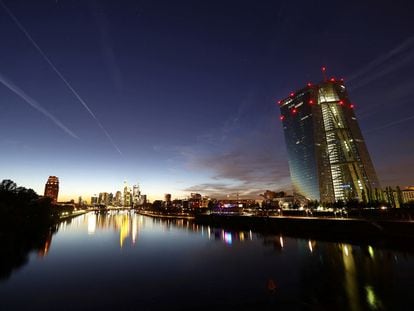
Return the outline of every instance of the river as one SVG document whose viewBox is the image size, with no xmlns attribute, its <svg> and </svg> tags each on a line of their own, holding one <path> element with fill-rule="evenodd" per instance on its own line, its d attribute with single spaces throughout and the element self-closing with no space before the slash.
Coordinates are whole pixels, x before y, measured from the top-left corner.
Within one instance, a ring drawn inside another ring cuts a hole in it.
<svg viewBox="0 0 414 311">
<path fill-rule="evenodd" d="M 0 279 L 0 310 L 224 310 L 410 310 L 414 286 L 414 252 L 375 248 L 369 245 L 355 245 L 291 238 L 281 235 L 264 235 L 249 231 L 237 232 L 197 225 L 188 220 L 157 219 L 128 212 L 113 212 L 106 214 L 89 213 L 61 223 L 56 233 L 45 238 L 37 249 L 28 253 L 25 261 L 16 265 L 7 276 Z"/>
</svg>

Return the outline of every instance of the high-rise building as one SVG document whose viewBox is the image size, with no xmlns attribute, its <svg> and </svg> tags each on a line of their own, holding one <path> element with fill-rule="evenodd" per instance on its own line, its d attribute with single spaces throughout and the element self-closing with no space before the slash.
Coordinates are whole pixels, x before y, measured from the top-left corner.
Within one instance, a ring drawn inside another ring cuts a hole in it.
<svg viewBox="0 0 414 311">
<path fill-rule="evenodd" d="M 124 202 L 123 206 L 126 207 L 130 207 L 131 205 L 131 192 L 130 188 L 125 180 L 124 185 Z"/>
<path fill-rule="evenodd" d="M 96 194 L 94 194 L 91 198 L 91 205 L 96 205 L 98 202 L 98 198 Z"/>
<path fill-rule="evenodd" d="M 138 184 L 134 185 L 133 184 L 132 195 L 133 206 L 137 206 L 141 204 L 141 195 L 140 188 Z"/>
<path fill-rule="evenodd" d="M 165 207 L 170 207 L 171 205 L 171 194 L 167 193 L 164 196 L 164 203 Z"/>
<path fill-rule="evenodd" d="M 368 201 L 374 199 L 380 185 L 357 121 L 354 111 L 354 107 L 349 98 L 343 81 L 338 81 L 333 78 L 314 85 L 310 84 L 306 87 L 297 91 L 279 102 L 283 127 L 289 160 L 290 173 L 295 194 L 300 198 L 319 200 L 326 203 L 340 200 L 347 201 L 353 199 L 361 201 Z"/>
<path fill-rule="evenodd" d="M 109 202 L 109 194 L 106 192 L 101 192 L 103 193 L 99 193 L 98 202 L 98 204 L 107 205 L 111 204 Z"/>
<path fill-rule="evenodd" d="M 114 205 L 117 206 L 122 206 L 122 195 L 121 191 L 117 191 L 115 195 L 114 201 Z"/>
<path fill-rule="evenodd" d="M 107 205 L 112 206 L 114 201 L 114 196 L 112 192 L 110 194 L 109 192 L 108 198 Z"/>
<path fill-rule="evenodd" d="M 49 176 L 49 177 L 45 186 L 44 196 L 51 198 L 53 203 L 57 203 L 59 188 L 59 181 L 58 177 L 54 176 Z"/>
</svg>

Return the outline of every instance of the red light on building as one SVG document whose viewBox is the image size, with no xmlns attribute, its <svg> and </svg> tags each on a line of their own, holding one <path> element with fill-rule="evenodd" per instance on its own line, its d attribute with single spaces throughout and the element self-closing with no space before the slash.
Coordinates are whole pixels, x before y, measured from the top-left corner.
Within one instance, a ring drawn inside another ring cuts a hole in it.
<svg viewBox="0 0 414 311">
<path fill-rule="evenodd" d="M 339 103 L 339 105 L 344 105 L 344 104 L 343 100 L 340 100 Z"/>
<path fill-rule="evenodd" d="M 282 102 L 280 99 L 277 103 L 280 105 Z"/>
<path fill-rule="evenodd" d="M 326 67 L 324 66 L 320 69 L 324 72 L 326 71 Z"/>
<path fill-rule="evenodd" d="M 290 95 L 292 97 L 296 94 L 293 92 L 291 92 Z"/>
<path fill-rule="evenodd" d="M 335 78 L 333 76 L 330 80 L 331 82 L 335 82 Z"/>
<path fill-rule="evenodd" d="M 295 108 L 293 108 L 292 111 L 293 114 L 296 114 L 297 113 L 297 109 Z"/>
<path fill-rule="evenodd" d="M 311 87 L 312 85 L 311 81 L 310 83 L 309 81 L 307 84 L 308 87 Z"/>
<path fill-rule="evenodd" d="M 344 82 L 344 78 L 340 78 L 340 81 L 343 82 Z"/>
<path fill-rule="evenodd" d="M 285 117 L 284 115 L 281 115 L 279 119 L 282 121 L 286 118 Z"/>
<path fill-rule="evenodd" d="M 354 104 L 350 104 L 349 108 L 350 107 L 352 109 L 356 108 L 355 107 Z"/>
<path fill-rule="evenodd" d="M 315 103 L 314 102 L 311 98 L 311 100 L 309 100 L 309 104 L 311 105 Z"/>
</svg>

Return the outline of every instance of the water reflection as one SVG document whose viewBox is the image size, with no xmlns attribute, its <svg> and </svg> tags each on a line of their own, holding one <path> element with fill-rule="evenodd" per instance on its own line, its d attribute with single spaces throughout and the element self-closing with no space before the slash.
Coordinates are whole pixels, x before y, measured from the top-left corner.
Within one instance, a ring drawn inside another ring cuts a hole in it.
<svg viewBox="0 0 414 311">
<path fill-rule="evenodd" d="M 116 212 L 98 213 L 90 213 L 86 215 L 83 219 L 87 221 L 87 231 L 89 235 L 95 234 L 97 230 L 104 231 L 110 229 L 115 231 L 119 231 L 119 245 L 121 249 L 124 245 L 125 241 L 129 238 L 134 246 L 136 242 L 139 230 L 139 227 L 143 225 L 143 216 L 137 215 L 133 213 L 127 212 Z M 140 220 L 140 225 L 139 224 L 139 218 Z M 80 216 L 79 219 L 82 219 Z"/>
<path fill-rule="evenodd" d="M 12 272 L 28 263 L 29 259 L 29 254 L 36 251 L 39 258 L 45 257 L 48 253 L 50 249 L 52 241 L 52 235 L 56 232 L 57 228 L 45 226 L 45 227 L 40 226 L 35 228 L 26 228 L 18 227 L 6 230 L 0 231 L 0 243 L 1 247 L 0 266 L 0 281 L 7 279 L 11 276 Z"/>
<path fill-rule="evenodd" d="M 356 245 L 326 242 L 309 239 L 294 239 L 278 234 L 260 234 L 250 231 L 236 231 L 199 225 L 189 219 L 171 219 L 151 218 L 130 212 L 112 212 L 104 214 L 86 214 L 61 224 L 54 247 L 51 252 L 52 233 L 44 235 L 36 248 L 39 255 L 53 257 L 65 252 L 64 238 L 75 234 L 75 244 L 84 243 L 83 251 L 73 258 L 76 270 L 84 266 L 96 273 L 89 277 L 111 281 L 115 278 L 123 296 L 133 297 L 131 290 L 145 292 L 140 300 L 144 303 L 154 303 L 154 297 L 147 301 L 145 297 L 167 296 L 178 304 L 183 297 L 189 305 L 198 306 L 206 292 L 215 307 L 226 301 L 238 301 L 241 308 L 279 306 L 297 309 L 376 310 L 403 308 L 408 300 L 411 283 L 414 276 L 414 259 L 412 253 L 387 250 L 367 245 Z M 168 291 L 159 288 L 151 290 L 151 284 L 168 282 Z M 200 281 L 205 285 L 202 291 L 196 286 Z M 122 274 L 117 267 L 129 267 Z M 170 288 L 186 288 L 186 292 L 175 290 Z M 115 265 L 121 260 L 125 260 L 125 265 Z M 83 260 L 82 253 L 91 250 Z M 87 286 L 100 286 L 95 281 Z M 124 251 L 114 252 L 113 247 Z M 121 286 L 125 279 L 128 286 Z M 94 264 L 88 267 L 88 261 Z M 237 307 L 232 304 L 230 309 Z"/>
</svg>

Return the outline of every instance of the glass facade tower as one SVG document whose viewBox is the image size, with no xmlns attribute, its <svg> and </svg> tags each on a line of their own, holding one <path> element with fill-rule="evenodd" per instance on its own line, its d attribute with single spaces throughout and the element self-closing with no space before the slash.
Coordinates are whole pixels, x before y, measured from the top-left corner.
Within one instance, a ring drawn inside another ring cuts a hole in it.
<svg viewBox="0 0 414 311">
<path fill-rule="evenodd" d="M 347 201 L 353 199 L 361 201 L 370 201 L 375 199 L 381 188 L 354 113 L 354 106 L 350 101 L 343 82 L 332 79 L 316 85 L 310 85 L 294 93 L 291 93 L 289 97 L 279 102 L 286 144 L 288 153 L 290 173 L 295 194 L 304 198 L 328 203 L 340 200 Z"/>
</svg>

